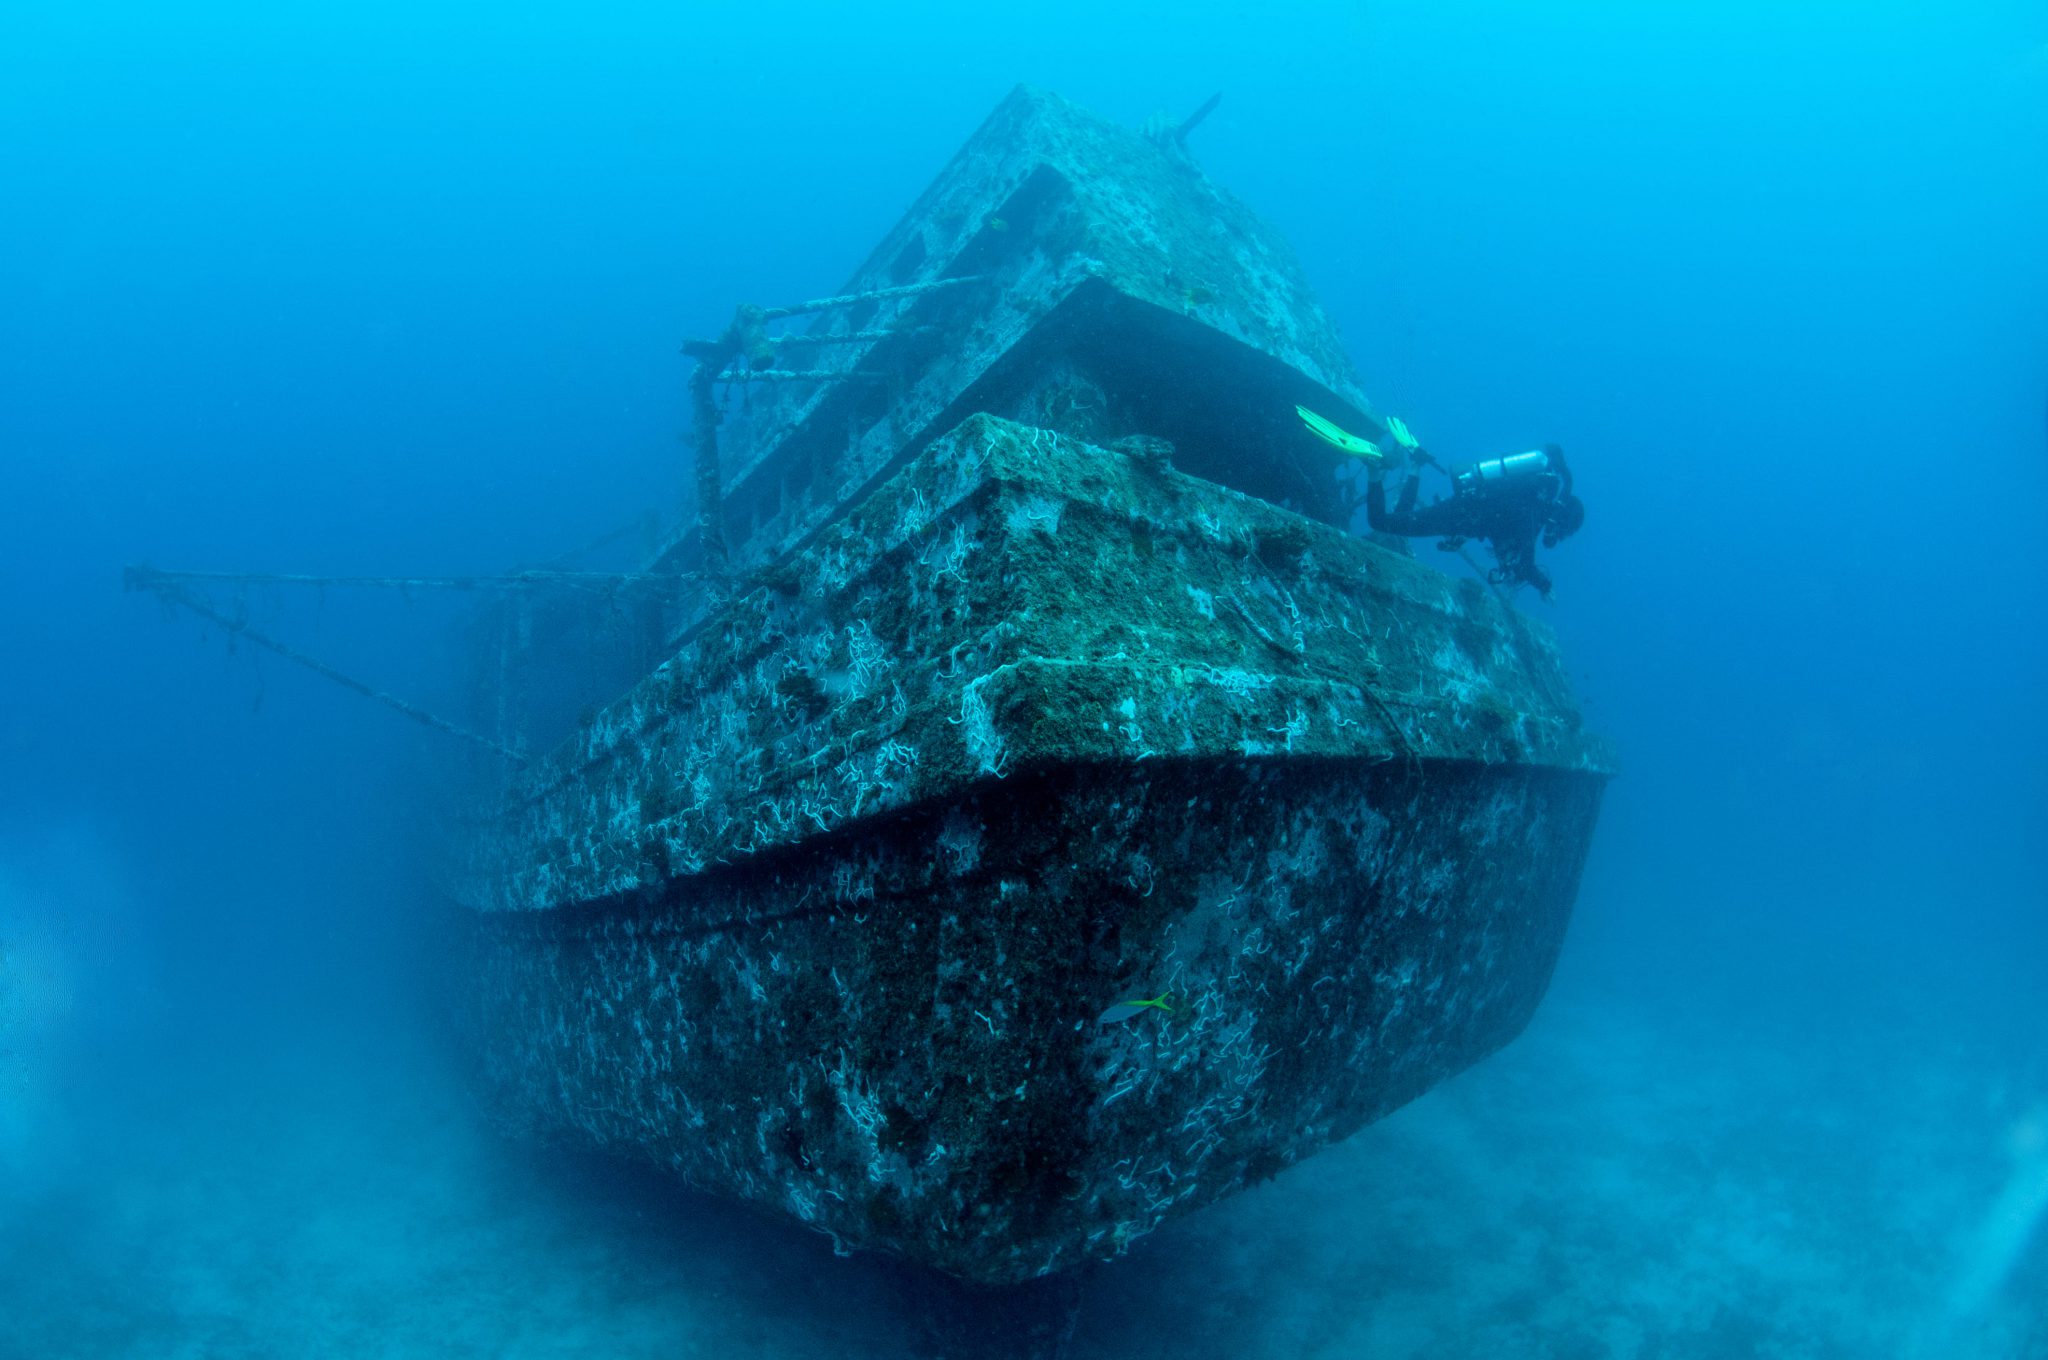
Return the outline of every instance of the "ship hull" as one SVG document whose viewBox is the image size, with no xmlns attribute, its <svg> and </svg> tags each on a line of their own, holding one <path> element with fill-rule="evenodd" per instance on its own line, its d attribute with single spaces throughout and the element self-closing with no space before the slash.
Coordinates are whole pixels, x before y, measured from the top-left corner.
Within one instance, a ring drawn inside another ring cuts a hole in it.
<svg viewBox="0 0 2048 1360">
<path fill-rule="evenodd" d="M 1608 772 L 1603 748 L 1580 732 L 1547 635 L 1476 586 L 1167 467 L 1146 449 L 1107 450 L 989 417 L 970 418 L 774 575 L 749 583 L 661 668 L 526 778 L 479 841 L 467 896 L 462 1006 L 486 1089 L 510 1123 L 652 1160 L 699 1187 L 777 1209 L 850 1247 L 884 1250 L 978 1283 L 1012 1283 L 1117 1253 L 1159 1223 L 1273 1173 L 1420 1094 L 1518 1034 L 1544 992 L 1563 938 Z"/>
<path fill-rule="evenodd" d="M 623 898 L 473 922 L 469 1006 L 483 1073 L 503 1112 L 532 1128 L 652 1159 L 696 1186 L 775 1208 L 847 1245 L 887 1251 L 977 1282 L 1008 1283 L 1116 1253 L 1161 1222 L 1265 1177 L 1411 1099 L 1515 1037 L 1541 998 L 1562 941 L 1599 802 L 1600 780 L 1581 774 L 1506 768 L 1413 769 L 1384 762 L 1266 759 L 1078 768 L 1017 777 L 729 870 Z M 1116 1001 L 1165 997 L 1165 1006 L 1104 1020 Z"/>
</svg>

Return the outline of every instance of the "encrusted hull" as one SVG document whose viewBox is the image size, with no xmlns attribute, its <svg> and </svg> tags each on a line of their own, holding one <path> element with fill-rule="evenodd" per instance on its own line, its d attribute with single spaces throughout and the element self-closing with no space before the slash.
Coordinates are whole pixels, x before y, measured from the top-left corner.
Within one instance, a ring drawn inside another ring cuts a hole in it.
<svg viewBox="0 0 2048 1360">
<path fill-rule="evenodd" d="M 979 416 L 922 454 L 812 545 L 729 601 L 661 668 L 523 780 L 473 865 L 464 1006 L 488 1085 L 511 1120 L 656 1160 L 701 1187 L 778 1208 L 852 1246 L 887 1250 L 977 1282 L 1011 1282 L 1119 1251 L 1135 1236 L 1340 1138 L 1510 1040 L 1542 996 L 1562 939 L 1607 773 L 1603 748 L 1580 732 L 1548 636 L 1476 587 L 1252 498 L 1174 472 L 1142 446 L 1113 451 Z M 1103 1020 L 1116 1003 L 1165 996 L 1167 1006 Z"/>
<path fill-rule="evenodd" d="M 1587 774 L 1470 765 L 1421 771 L 1363 761 L 1262 759 L 1074 768 L 1011 779 L 630 901 L 483 919 L 476 933 L 471 1003 L 488 1080 L 519 1119 L 656 1160 L 698 1186 L 777 1208 L 850 1246 L 887 1250 L 977 1282 L 1011 1282 L 1121 1251 L 1132 1238 L 1338 1140 L 1509 1041 L 1533 1013 L 1559 951 L 1601 787 Z M 1173 1009 L 1101 1021 L 1111 1003 L 1164 994 Z"/>
</svg>

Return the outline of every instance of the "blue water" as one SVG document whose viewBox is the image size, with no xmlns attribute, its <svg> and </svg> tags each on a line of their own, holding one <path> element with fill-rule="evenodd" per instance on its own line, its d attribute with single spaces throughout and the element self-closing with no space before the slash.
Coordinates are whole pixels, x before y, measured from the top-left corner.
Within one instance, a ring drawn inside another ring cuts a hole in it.
<svg viewBox="0 0 2048 1360">
<path fill-rule="evenodd" d="M 682 336 L 716 327 L 735 304 L 832 292 L 1012 83 L 1029 79 L 1130 124 L 1226 95 L 1192 142 L 1203 167 L 1295 241 L 1373 396 L 1453 459 L 1560 442 L 1590 508 L 1586 531 L 1545 558 L 1560 587 L 1550 607 L 1592 720 L 1622 752 L 1558 980 L 1531 1030 L 1508 1050 L 1334 1150 L 1152 1237 L 1091 1286 L 1075 1341 L 1079 1356 L 2048 1356 L 2048 538 L 2048 15 L 2035 3 L 1502 3 L 915 6 L 112 5 L 87 1 L 0 17 L 0 1356 L 882 1356 L 900 1354 L 918 1305 L 824 1242 L 493 1136 L 466 1097 L 426 1006 L 428 817 L 449 784 L 442 740 L 119 588 L 122 563 L 331 572 L 484 572 L 547 558 L 651 507 L 675 515 L 685 479 Z M 251 617 L 397 692 L 440 701 L 456 688 L 447 600 L 255 592 Z"/>
</svg>

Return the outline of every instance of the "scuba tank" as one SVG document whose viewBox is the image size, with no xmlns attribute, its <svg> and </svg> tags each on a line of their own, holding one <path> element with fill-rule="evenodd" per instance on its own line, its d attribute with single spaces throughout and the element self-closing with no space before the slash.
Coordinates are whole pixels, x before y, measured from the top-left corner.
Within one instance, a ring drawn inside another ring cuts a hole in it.
<svg viewBox="0 0 2048 1360">
<path fill-rule="evenodd" d="M 1511 490 L 1518 490 L 1535 480 L 1553 473 L 1551 456 L 1544 450 L 1533 450 L 1483 461 L 1453 475 L 1456 496 L 1493 497 Z"/>
</svg>

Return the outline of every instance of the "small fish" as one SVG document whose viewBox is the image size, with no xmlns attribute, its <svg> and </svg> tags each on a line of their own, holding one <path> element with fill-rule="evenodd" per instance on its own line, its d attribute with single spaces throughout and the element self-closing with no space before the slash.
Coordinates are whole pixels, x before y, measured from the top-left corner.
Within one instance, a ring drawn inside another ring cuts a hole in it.
<svg viewBox="0 0 2048 1360">
<path fill-rule="evenodd" d="M 1098 1024 L 1122 1023 L 1136 1016 L 1146 1009 L 1155 1009 L 1166 1014 L 1172 1014 L 1172 1007 L 1167 1003 L 1172 993 L 1166 993 L 1156 998 L 1125 1001 L 1114 1004 L 1103 1012 L 1098 1018 Z"/>
</svg>

